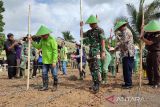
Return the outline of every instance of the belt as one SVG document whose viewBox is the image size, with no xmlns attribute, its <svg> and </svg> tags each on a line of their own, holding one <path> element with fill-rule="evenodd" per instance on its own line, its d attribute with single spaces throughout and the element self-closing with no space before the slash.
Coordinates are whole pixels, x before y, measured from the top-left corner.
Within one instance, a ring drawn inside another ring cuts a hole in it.
<svg viewBox="0 0 160 107">
<path fill-rule="evenodd" d="M 148 51 L 148 53 L 153 53 L 160 52 L 160 50 L 157 50 L 153 51 Z"/>
</svg>

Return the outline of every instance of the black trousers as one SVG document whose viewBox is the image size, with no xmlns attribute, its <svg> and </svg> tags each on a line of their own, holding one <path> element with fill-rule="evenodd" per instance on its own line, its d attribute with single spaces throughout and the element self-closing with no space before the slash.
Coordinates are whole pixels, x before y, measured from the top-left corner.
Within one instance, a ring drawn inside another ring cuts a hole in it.
<svg viewBox="0 0 160 107">
<path fill-rule="evenodd" d="M 130 86 L 132 85 L 132 72 L 133 68 L 134 58 L 132 57 L 125 57 L 122 59 L 123 67 L 123 73 L 125 85 Z"/>
<path fill-rule="evenodd" d="M 35 60 L 33 62 L 33 72 L 32 76 L 36 76 L 38 67 L 38 62 L 39 61 Z"/>
<path fill-rule="evenodd" d="M 160 52 L 151 52 L 149 53 L 148 53 L 146 61 L 147 63 L 147 67 L 146 72 L 147 70 L 147 75 L 149 82 L 150 83 L 154 83 L 152 84 L 158 85 L 160 82 Z"/>
<path fill-rule="evenodd" d="M 16 64 L 17 66 L 16 59 L 16 54 L 10 54 L 8 55 L 7 56 L 8 70 L 8 78 L 11 79 L 13 79 L 11 78 L 16 76 Z"/>
</svg>

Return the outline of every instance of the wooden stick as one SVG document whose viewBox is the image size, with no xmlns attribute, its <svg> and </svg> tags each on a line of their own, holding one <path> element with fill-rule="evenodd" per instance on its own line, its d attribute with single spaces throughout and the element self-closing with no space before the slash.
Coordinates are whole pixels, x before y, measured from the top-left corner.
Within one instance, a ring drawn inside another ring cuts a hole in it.
<svg viewBox="0 0 160 107">
<path fill-rule="evenodd" d="M 139 77 L 139 86 L 141 89 L 142 83 L 142 69 L 143 71 L 142 64 L 142 59 L 143 47 L 143 43 L 144 42 L 140 41 L 140 64 Z M 144 12 L 142 7 L 142 19 L 141 32 L 140 36 L 142 36 L 144 32 L 143 28 L 144 24 Z"/>
<path fill-rule="evenodd" d="M 27 76 L 27 91 L 29 88 L 29 84 L 30 70 L 30 53 L 31 41 L 30 40 L 30 38 L 29 40 L 28 43 L 28 63 Z M 30 8 L 31 8 L 29 4 L 28 18 L 28 34 L 29 38 L 32 37 L 31 36 L 30 31 L 30 20 L 31 12 Z"/>
<path fill-rule="evenodd" d="M 82 71 L 82 62 L 83 64 L 82 60 L 83 48 L 83 26 L 80 26 L 80 34 L 81 38 L 80 36 L 81 41 L 80 39 L 81 43 L 81 64 L 80 71 Z M 82 0 L 80 0 L 80 21 L 82 22 L 83 21 L 82 12 Z"/>
</svg>

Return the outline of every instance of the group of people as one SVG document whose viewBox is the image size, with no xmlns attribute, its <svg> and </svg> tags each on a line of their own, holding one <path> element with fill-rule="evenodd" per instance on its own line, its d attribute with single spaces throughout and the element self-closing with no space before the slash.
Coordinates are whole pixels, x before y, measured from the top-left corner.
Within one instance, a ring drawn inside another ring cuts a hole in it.
<svg viewBox="0 0 160 107">
<path fill-rule="evenodd" d="M 81 45 L 77 44 L 77 49 L 75 53 L 71 57 L 72 59 L 77 61 L 79 73 L 81 79 L 85 78 L 85 74 L 86 74 L 85 70 L 86 62 L 88 62 L 89 67 L 92 78 L 93 83 L 90 88 L 92 90 L 95 92 L 98 92 L 101 84 L 107 83 L 107 74 L 110 70 L 115 78 L 116 64 L 116 56 L 115 52 L 120 50 L 122 61 L 123 74 L 124 80 L 124 84 L 121 86 L 126 89 L 132 88 L 133 85 L 132 80 L 132 74 L 134 65 L 138 66 L 138 63 L 135 61 L 139 55 L 135 57 L 135 47 L 133 38 L 133 34 L 127 26 L 129 22 L 122 21 L 118 21 L 114 27 L 115 36 L 117 41 L 116 47 L 112 47 L 109 45 L 106 46 L 105 42 L 106 40 L 104 30 L 98 26 L 98 20 L 95 15 L 91 15 L 86 22 L 91 28 L 86 32 L 80 31 L 83 32 L 83 38 L 88 40 L 89 48 L 88 58 L 84 47 L 80 51 L 80 46 Z M 55 38 L 51 35 L 52 31 L 45 26 L 41 26 L 36 34 L 36 36 L 42 37 L 41 38 L 40 42 L 36 42 L 30 38 L 26 37 L 26 43 L 22 43 L 23 47 L 28 47 L 28 40 L 30 40 L 32 45 L 31 46 L 31 61 L 35 61 L 35 48 L 41 51 L 39 55 L 44 57 L 41 59 L 42 71 L 42 75 L 43 87 L 40 89 L 41 91 L 48 90 L 48 73 L 50 69 L 53 79 L 53 86 L 57 87 L 58 83 L 57 66 L 58 63 L 61 63 L 63 75 L 67 75 L 67 55 L 68 51 L 65 46 L 65 42 L 62 42 L 60 51 L 58 51 L 57 43 Z M 151 85 L 156 88 L 159 87 L 160 81 L 160 73 L 159 69 L 160 61 L 160 22 L 152 20 L 142 29 L 144 33 L 141 36 L 141 40 L 145 42 L 145 46 L 148 51 L 146 63 L 146 67 L 147 75 L 149 81 L 148 85 Z M 17 60 L 20 59 L 18 50 L 19 42 L 14 42 L 13 38 L 13 34 L 7 34 L 8 39 L 5 43 L 5 48 L 7 57 L 8 65 L 8 74 L 9 78 L 16 76 L 18 70 L 13 66 L 21 65 L 23 61 L 26 63 L 25 59 L 26 60 L 28 52 L 27 48 L 23 48 L 21 51 L 21 61 Z M 80 22 L 80 26 L 83 26 L 85 24 L 82 22 Z M 81 51 L 82 53 L 82 62 L 81 59 Z M 22 71 L 28 66 L 25 66 Z M 81 61 L 82 63 L 82 69 L 81 66 Z M 136 71 L 138 71 L 137 69 L 136 67 Z"/>
<path fill-rule="evenodd" d="M 18 78 L 20 77 L 25 78 L 25 73 L 27 68 L 28 60 L 28 36 L 24 37 L 22 41 L 17 41 L 14 39 L 14 35 L 11 33 L 10 32 L 7 36 L 7 39 L 4 43 L 4 48 L 6 52 L 8 68 L 8 77 L 9 79 Z M 36 75 L 37 69 L 42 69 L 42 59 L 41 50 L 38 51 L 38 53 L 34 47 L 31 47 L 31 51 L 30 55 L 31 55 L 30 59 L 31 61 L 31 65 L 32 65 L 30 70 L 32 71 L 33 68 L 33 72 L 31 72 L 31 76 L 29 77 L 35 77 Z"/>
</svg>

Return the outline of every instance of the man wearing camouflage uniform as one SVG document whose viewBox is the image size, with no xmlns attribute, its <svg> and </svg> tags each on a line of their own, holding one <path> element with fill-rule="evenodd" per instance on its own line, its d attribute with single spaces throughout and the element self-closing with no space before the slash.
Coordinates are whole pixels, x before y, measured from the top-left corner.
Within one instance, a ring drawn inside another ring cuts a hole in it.
<svg viewBox="0 0 160 107">
<path fill-rule="evenodd" d="M 21 62 L 20 66 L 22 78 L 25 78 L 25 73 L 27 68 L 29 68 L 27 66 L 28 62 L 27 64 L 28 60 L 28 37 L 24 37 L 23 39 L 24 43 L 22 44 L 21 55 Z M 30 54 L 31 56 L 30 55 L 31 64 L 33 64 L 33 60 L 35 59 L 36 55 L 36 50 L 32 45 L 31 48 Z M 32 68 L 30 68 L 30 71 L 32 71 Z M 31 72 L 30 74 L 32 74 Z"/>
<path fill-rule="evenodd" d="M 91 15 L 86 22 L 86 24 L 89 24 L 90 26 L 92 28 L 83 34 L 84 38 L 87 38 L 89 43 L 90 50 L 89 51 L 89 56 L 88 63 L 89 61 L 89 66 L 91 73 L 93 81 L 93 85 L 91 89 L 93 89 L 94 92 L 97 92 L 99 89 L 101 78 L 101 59 L 104 59 L 105 57 L 105 44 L 104 33 L 103 29 L 99 28 L 97 24 L 98 22 L 97 18 L 95 16 Z M 83 26 L 83 24 L 81 21 L 80 26 Z"/>
</svg>

